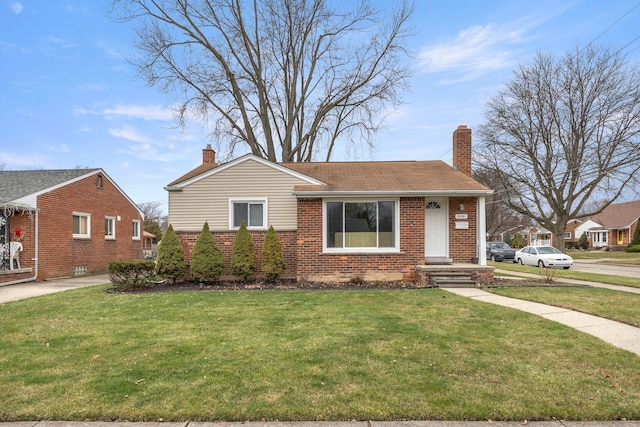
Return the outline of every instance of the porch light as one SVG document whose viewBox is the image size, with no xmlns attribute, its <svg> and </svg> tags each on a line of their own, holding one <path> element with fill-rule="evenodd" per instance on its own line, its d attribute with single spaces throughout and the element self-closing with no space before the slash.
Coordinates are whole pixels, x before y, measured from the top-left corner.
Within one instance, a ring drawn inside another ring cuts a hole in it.
<svg viewBox="0 0 640 427">
<path fill-rule="evenodd" d="M 463 203 L 460 203 L 459 208 L 459 210 L 464 211 L 465 207 Z"/>
</svg>

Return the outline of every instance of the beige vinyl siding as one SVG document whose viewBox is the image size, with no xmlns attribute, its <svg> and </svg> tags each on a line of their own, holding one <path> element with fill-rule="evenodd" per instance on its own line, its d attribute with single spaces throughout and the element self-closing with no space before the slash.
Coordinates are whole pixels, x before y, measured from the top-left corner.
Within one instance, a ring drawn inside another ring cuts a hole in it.
<svg viewBox="0 0 640 427">
<path fill-rule="evenodd" d="M 297 226 L 297 202 L 293 192 L 293 186 L 308 183 L 286 173 L 248 158 L 248 160 L 213 174 L 186 186 L 180 191 L 169 191 L 169 223 L 173 225 L 175 231 L 200 231 L 207 220 L 211 231 L 220 231 L 229 230 L 229 199 L 267 199 L 267 226 L 272 225 L 277 230 L 295 230 Z"/>
</svg>

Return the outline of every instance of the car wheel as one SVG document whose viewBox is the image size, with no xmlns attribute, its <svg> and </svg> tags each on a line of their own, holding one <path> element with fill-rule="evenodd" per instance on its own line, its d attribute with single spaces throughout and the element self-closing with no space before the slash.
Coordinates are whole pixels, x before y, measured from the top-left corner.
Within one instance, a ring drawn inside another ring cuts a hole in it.
<svg viewBox="0 0 640 427">
<path fill-rule="evenodd" d="M 538 267 L 543 268 L 545 267 L 543 260 L 539 260 L 538 263 Z"/>
<path fill-rule="evenodd" d="M 567 266 L 562 268 L 566 269 L 564 270 L 567 270 L 571 267 Z"/>
<path fill-rule="evenodd" d="M 524 265 L 522 258 L 519 258 L 517 261 L 520 265 Z"/>
</svg>

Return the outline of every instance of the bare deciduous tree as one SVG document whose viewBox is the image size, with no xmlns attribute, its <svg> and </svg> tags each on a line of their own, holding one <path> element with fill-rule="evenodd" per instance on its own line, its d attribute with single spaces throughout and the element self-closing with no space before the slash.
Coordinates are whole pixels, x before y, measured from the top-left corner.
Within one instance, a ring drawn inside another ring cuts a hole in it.
<svg viewBox="0 0 640 427">
<path fill-rule="evenodd" d="M 404 3 L 390 13 L 375 10 L 367 1 L 356 1 L 352 10 L 346 10 L 345 2 L 330 2 L 326 0 L 113 0 L 111 14 L 119 21 L 136 21 L 136 45 L 142 55 L 130 59 L 147 83 L 168 92 L 175 91 L 181 100 L 177 115 L 183 122 L 189 113 L 212 125 L 212 136 L 222 141 L 232 155 L 234 148 L 249 149 L 254 154 L 273 161 L 292 161 L 329 160 L 338 140 L 372 146 L 372 137 L 381 125 L 381 117 L 385 108 L 398 102 L 400 89 L 404 89 L 410 74 L 405 58 L 404 42 L 409 33 L 407 26 L 414 7 Z"/>
<path fill-rule="evenodd" d="M 625 56 L 608 48 L 589 46 L 583 49 L 576 48 L 559 58 L 546 54 L 539 53 L 530 65 L 521 66 L 503 90 L 486 104 L 484 124 L 478 129 L 482 145 L 478 153 L 478 164 L 497 178 L 496 197 L 520 214 L 531 218 L 554 234 L 554 244 L 560 249 L 564 249 L 564 231 L 568 220 L 588 217 L 599 212 L 620 196 L 623 192 L 637 188 L 640 165 L 640 69 L 629 63 Z M 595 209 L 592 200 L 607 200 Z"/>
<path fill-rule="evenodd" d="M 486 202 L 485 206 L 486 214 L 486 233 L 489 238 L 494 239 L 499 235 L 520 226 L 525 222 L 523 216 L 502 202 L 502 196 L 496 193 L 486 196 Z M 473 178 L 489 188 L 493 189 L 500 186 L 497 176 L 491 171 L 487 169 L 475 167 L 473 173 Z"/>
</svg>

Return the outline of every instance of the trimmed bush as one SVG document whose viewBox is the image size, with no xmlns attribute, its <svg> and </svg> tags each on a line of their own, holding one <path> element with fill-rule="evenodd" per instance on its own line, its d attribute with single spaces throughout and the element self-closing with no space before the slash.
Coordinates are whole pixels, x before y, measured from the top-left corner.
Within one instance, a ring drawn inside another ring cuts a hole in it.
<svg viewBox="0 0 640 427">
<path fill-rule="evenodd" d="M 224 272 L 224 259 L 221 251 L 215 240 L 210 232 L 209 227 L 207 222 L 205 222 L 202 230 L 194 246 L 191 259 L 191 277 L 195 280 L 205 282 L 216 281 Z"/>
<path fill-rule="evenodd" d="M 580 249 L 586 250 L 589 246 L 588 239 L 586 233 L 587 232 L 583 232 L 579 239 L 577 243 L 577 248 Z"/>
<path fill-rule="evenodd" d="M 514 248 L 521 248 L 527 245 L 527 243 L 523 236 L 519 234 L 516 234 L 512 240 L 510 245 Z"/>
<path fill-rule="evenodd" d="M 636 225 L 636 229 L 635 229 L 633 238 L 631 242 L 631 245 L 640 245 L 640 217 Z"/>
<path fill-rule="evenodd" d="M 155 273 L 155 262 L 148 260 L 119 260 L 108 263 L 108 269 L 109 279 L 113 284 L 116 289 L 125 290 L 131 290 L 148 287 L 150 279 Z"/>
<path fill-rule="evenodd" d="M 271 281 L 275 280 L 280 276 L 287 266 L 284 259 L 281 243 L 277 234 L 272 225 L 270 226 L 265 236 L 262 254 L 261 270 L 267 279 Z"/>
<path fill-rule="evenodd" d="M 246 281 L 248 277 L 254 273 L 256 269 L 256 261 L 253 240 L 247 229 L 245 222 L 243 221 L 235 237 L 232 252 L 231 265 L 230 263 L 231 274 L 242 277 Z"/>
<path fill-rule="evenodd" d="M 630 245 L 626 247 L 625 252 L 629 253 L 633 253 L 640 252 L 640 244 L 636 244 L 638 245 Z"/>
<path fill-rule="evenodd" d="M 178 278 L 182 278 L 187 271 L 187 264 L 184 258 L 184 253 L 179 239 L 173 229 L 172 225 L 169 225 L 169 227 L 158 247 L 158 254 L 156 262 L 156 273 L 166 278 L 168 278 L 175 283 Z"/>
</svg>

